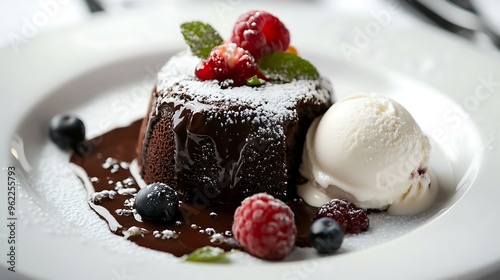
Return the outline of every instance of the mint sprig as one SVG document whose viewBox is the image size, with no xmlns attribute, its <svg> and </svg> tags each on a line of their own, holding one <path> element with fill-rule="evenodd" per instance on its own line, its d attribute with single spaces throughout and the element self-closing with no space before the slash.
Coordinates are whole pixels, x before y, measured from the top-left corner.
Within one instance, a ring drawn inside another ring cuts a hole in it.
<svg viewBox="0 0 500 280">
<path fill-rule="evenodd" d="M 187 256 L 186 261 L 201 262 L 223 262 L 227 261 L 226 256 L 227 253 L 222 249 L 217 247 L 207 246 L 205 246 L 194 251 Z"/>
<path fill-rule="evenodd" d="M 261 80 L 256 76 L 258 75 L 255 75 L 251 77 L 247 80 L 246 85 L 249 86 L 260 86 L 265 82 Z"/>
<path fill-rule="evenodd" d="M 199 21 L 195 21 L 191 22 L 188 22 L 181 24 L 181 31 L 183 36 L 185 40 L 189 46 L 193 54 L 200 58 L 207 59 L 212 49 L 217 46 L 222 44 L 223 40 L 219 33 L 210 25 Z"/>
<path fill-rule="evenodd" d="M 318 78 L 319 74 L 316 68 L 308 61 L 292 53 L 286 52 L 274 52 L 260 59 L 258 63 L 260 70 L 266 78 L 277 81 L 286 82 L 290 82 L 296 80 L 314 80 Z"/>
</svg>

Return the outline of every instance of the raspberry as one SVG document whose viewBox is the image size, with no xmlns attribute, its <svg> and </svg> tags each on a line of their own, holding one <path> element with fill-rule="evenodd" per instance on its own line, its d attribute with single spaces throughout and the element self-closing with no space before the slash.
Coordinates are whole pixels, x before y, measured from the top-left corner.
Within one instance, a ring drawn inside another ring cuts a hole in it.
<svg viewBox="0 0 500 280">
<path fill-rule="evenodd" d="M 345 233 L 357 234 L 362 232 L 368 230 L 369 224 L 369 220 L 366 211 L 358 207 L 352 203 L 345 200 L 333 199 L 325 204 L 321 206 L 318 210 L 316 215 L 315 220 L 324 217 L 328 217 L 333 219 L 337 221 L 342 228 Z"/>
<path fill-rule="evenodd" d="M 228 77 L 230 69 L 228 65 L 222 56 L 219 52 L 210 54 L 209 59 L 204 61 L 201 66 L 198 66 L 196 70 L 196 75 L 199 79 L 204 80 L 211 80 L 215 79 L 224 81 Z"/>
<path fill-rule="evenodd" d="M 233 43 L 228 44 L 225 44 L 215 47 L 211 52 L 207 60 L 203 61 L 202 64 L 197 67 L 195 73 L 198 78 L 202 80 L 212 80 L 214 79 L 223 82 L 227 80 L 232 80 L 232 86 L 239 86 L 244 85 L 249 78 L 257 74 L 258 70 L 258 66 L 253 56 L 247 51 Z"/>
<path fill-rule="evenodd" d="M 247 50 L 257 59 L 276 51 L 287 51 L 290 41 L 290 35 L 288 30 L 280 20 L 268 12 L 262 11 L 251 11 L 240 16 L 234 27 L 231 41 L 241 47 Z"/>
<path fill-rule="evenodd" d="M 270 260 L 282 260 L 294 247 L 297 232 L 294 220 L 294 214 L 290 208 L 284 202 L 264 193 L 259 193 L 247 198 L 242 201 L 241 205 L 235 211 L 232 229 L 235 238 L 245 249 L 249 253 L 260 258 Z"/>
</svg>

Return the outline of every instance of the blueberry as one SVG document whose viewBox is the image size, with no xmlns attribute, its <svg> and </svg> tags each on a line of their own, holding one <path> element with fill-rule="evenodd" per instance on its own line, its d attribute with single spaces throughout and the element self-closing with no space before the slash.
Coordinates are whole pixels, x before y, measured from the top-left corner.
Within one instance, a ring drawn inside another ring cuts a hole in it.
<svg viewBox="0 0 500 280">
<path fill-rule="evenodd" d="M 78 147 L 85 139 L 85 127 L 83 122 L 77 117 L 73 115 L 69 114 L 68 115 L 62 114 L 64 115 L 57 115 L 53 117 L 50 123 L 49 132 L 50 139 L 59 147 L 62 149 L 66 149 L 70 148 L 78 152 Z"/>
<path fill-rule="evenodd" d="M 179 206 L 179 200 L 175 192 L 172 188 L 165 184 L 156 182 L 148 185 L 139 191 L 136 196 L 135 202 L 137 213 L 142 217 L 147 219 L 156 220 L 171 221 L 175 219 Z"/>
<path fill-rule="evenodd" d="M 344 238 L 344 233 L 340 225 L 333 219 L 326 217 L 314 221 L 310 229 L 309 234 L 309 240 L 312 246 L 321 254 L 331 254 L 336 252 L 340 248 Z"/>
</svg>

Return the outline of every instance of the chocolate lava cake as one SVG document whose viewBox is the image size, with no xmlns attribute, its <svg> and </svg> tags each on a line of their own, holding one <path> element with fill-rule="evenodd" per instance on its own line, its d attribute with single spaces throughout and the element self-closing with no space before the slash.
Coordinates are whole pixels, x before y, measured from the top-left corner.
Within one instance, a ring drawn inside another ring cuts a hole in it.
<svg viewBox="0 0 500 280">
<path fill-rule="evenodd" d="M 256 87 L 245 86 L 224 88 L 218 80 L 202 81 L 196 78 L 193 71 L 201 60 L 187 51 L 176 55 L 169 60 L 159 73 L 157 83 L 153 91 L 148 113 L 143 121 L 137 149 L 141 174 L 146 183 L 163 182 L 173 187 L 182 200 L 197 203 L 227 203 L 236 202 L 255 193 L 265 192 L 279 198 L 283 198 L 294 188 L 298 173 L 306 132 L 313 119 L 325 112 L 331 104 L 332 90 L 328 80 L 321 78 L 310 80 L 298 80 L 288 83 L 269 83 Z"/>
</svg>

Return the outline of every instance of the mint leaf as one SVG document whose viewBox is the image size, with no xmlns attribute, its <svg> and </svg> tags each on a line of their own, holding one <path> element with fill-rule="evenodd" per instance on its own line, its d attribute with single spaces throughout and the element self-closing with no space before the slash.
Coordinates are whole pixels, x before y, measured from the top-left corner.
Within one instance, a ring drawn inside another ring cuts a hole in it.
<svg viewBox="0 0 500 280">
<path fill-rule="evenodd" d="M 194 251 L 190 254 L 187 256 L 186 261 L 201 262 L 221 262 L 226 261 L 226 252 L 222 249 L 217 247 L 205 246 Z"/>
<path fill-rule="evenodd" d="M 247 80 L 246 85 L 249 86 L 259 86 L 263 84 L 263 82 L 256 76 L 258 75 L 255 75 L 253 76 L 248 79 Z"/>
<path fill-rule="evenodd" d="M 197 21 L 188 22 L 181 24 L 181 31 L 186 42 L 189 46 L 193 54 L 201 58 L 206 59 L 209 55 L 212 49 L 217 46 L 222 44 L 223 40 L 219 33 L 210 25 Z"/>
<path fill-rule="evenodd" d="M 259 64 L 260 70 L 268 79 L 285 82 L 290 82 L 294 80 L 314 80 L 318 78 L 319 74 L 316 68 L 309 62 L 292 53 L 286 52 L 274 52 L 260 59 Z"/>
</svg>

